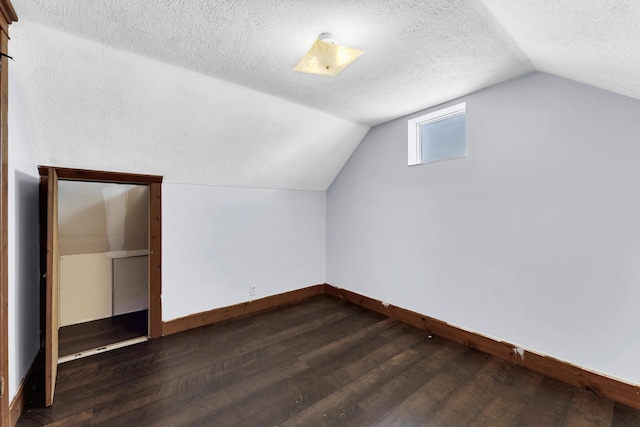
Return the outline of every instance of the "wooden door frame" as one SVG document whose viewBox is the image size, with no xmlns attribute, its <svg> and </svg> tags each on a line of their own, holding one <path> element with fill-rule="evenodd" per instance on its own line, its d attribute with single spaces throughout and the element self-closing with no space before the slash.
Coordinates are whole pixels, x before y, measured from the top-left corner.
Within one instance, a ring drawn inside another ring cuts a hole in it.
<svg viewBox="0 0 640 427">
<path fill-rule="evenodd" d="M 59 180 L 72 180 L 76 181 L 147 185 L 149 189 L 149 286 L 149 322 L 148 329 L 150 338 L 157 338 L 162 336 L 162 304 L 161 299 L 162 281 L 162 249 L 161 240 L 162 225 L 161 221 L 162 215 L 161 190 L 162 176 L 136 174 L 90 170 L 55 167 L 51 167 L 55 170 Z M 38 166 L 41 177 L 48 176 L 49 166 Z"/>
<path fill-rule="evenodd" d="M 8 373 L 8 236 L 8 118 L 7 114 L 8 108 L 8 60 L 3 55 L 0 59 L 0 426 L 6 426 L 10 424 Z M 18 20 L 15 10 L 9 0 L 0 0 L 0 51 L 8 55 L 8 28 L 11 23 Z"/>
<path fill-rule="evenodd" d="M 41 227 L 42 234 L 41 239 L 41 270 L 47 273 L 42 276 L 43 288 L 41 295 L 41 303 L 46 301 L 42 315 L 42 329 L 43 341 L 48 344 L 45 347 L 45 393 L 44 400 L 45 406 L 50 406 L 53 402 L 57 373 L 58 361 L 59 289 L 59 265 L 58 236 L 57 232 L 58 226 L 58 181 L 55 169 L 49 168 L 46 176 L 41 179 L 40 195 L 42 203 L 43 219 Z"/>
</svg>

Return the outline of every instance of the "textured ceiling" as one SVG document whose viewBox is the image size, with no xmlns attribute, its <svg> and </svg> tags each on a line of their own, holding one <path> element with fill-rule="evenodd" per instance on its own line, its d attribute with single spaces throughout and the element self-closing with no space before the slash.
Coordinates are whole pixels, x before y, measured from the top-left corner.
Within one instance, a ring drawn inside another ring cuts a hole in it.
<svg viewBox="0 0 640 427">
<path fill-rule="evenodd" d="M 640 49 L 638 45 L 640 38 L 640 0 L 530 0 L 524 1 L 502 0 L 483 0 L 490 11 L 508 32 L 521 49 L 530 59 L 537 70 L 553 74 L 621 94 L 640 99 Z"/>
<path fill-rule="evenodd" d="M 135 0 L 14 0 L 20 18 L 58 28 L 63 31 L 265 92 L 366 125 L 376 124 L 458 96 L 531 70 L 528 60 L 506 36 L 480 2 L 465 0 L 345 0 L 304 1 L 296 0 L 188 0 L 143 1 Z M 290 72 L 318 36 L 322 32 L 333 32 L 341 43 L 365 50 L 365 54 L 337 78 L 331 79 Z M 428 101 L 414 94 L 428 94 Z"/>
<path fill-rule="evenodd" d="M 21 21 L 12 26 L 12 52 L 38 161 L 63 166 L 110 169 L 162 174 L 170 181 L 237 186 L 326 190 L 370 126 L 438 104 L 537 69 L 640 98 L 640 84 L 633 74 L 640 62 L 634 40 L 640 35 L 639 4 L 634 0 L 429 0 L 333 0 L 315 1 L 293 0 L 154 0 L 12 0 Z M 321 32 L 334 32 L 342 44 L 366 50 L 363 56 L 334 79 L 290 71 Z"/>
<path fill-rule="evenodd" d="M 307 107 L 218 79 L 36 25 L 23 23 L 24 31 L 12 33 L 12 54 L 16 54 L 15 68 L 38 163 L 57 166 L 163 175 L 170 182 L 265 188 L 325 190 L 366 133 L 368 128 Z"/>
</svg>

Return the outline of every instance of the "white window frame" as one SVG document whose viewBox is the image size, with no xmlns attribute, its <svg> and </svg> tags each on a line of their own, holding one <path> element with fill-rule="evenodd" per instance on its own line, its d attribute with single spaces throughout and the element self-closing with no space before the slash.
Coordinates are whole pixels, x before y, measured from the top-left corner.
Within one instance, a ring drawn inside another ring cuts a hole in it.
<svg viewBox="0 0 640 427">
<path fill-rule="evenodd" d="M 422 164 L 431 162 L 421 162 L 422 157 L 421 152 L 420 127 L 438 121 L 462 114 L 466 114 L 466 103 L 464 102 L 408 120 L 408 165 L 410 166 Z M 450 157 L 455 158 L 466 157 L 466 140 L 465 143 L 465 152 L 463 156 Z"/>
</svg>

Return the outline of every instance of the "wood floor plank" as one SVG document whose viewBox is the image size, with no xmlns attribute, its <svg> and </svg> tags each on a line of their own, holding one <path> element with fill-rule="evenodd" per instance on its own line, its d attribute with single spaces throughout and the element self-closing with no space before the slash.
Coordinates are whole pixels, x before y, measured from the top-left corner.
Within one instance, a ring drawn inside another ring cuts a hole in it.
<svg viewBox="0 0 640 427">
<path fill-rule="evenodd" d="M 337 390 L 318 373 L 318 352 L 314 350 L 306 354 L 301 355 L 298 359 L 305 362 L 309 365 L 308 361 L 313 361 L 314 365 L 302 374 L 290 377 L 286 382 L 281 382 L 277 388 L 268 388 L 258 395 L 252 397 L 253 401 L 259 401 L 259 404 L 251 404 L 251 410 L 245 411 L 247 424 L 256 423 L 255 425 L 271 425 L 278 424 L 299 413 L 328 395 L 328 389 L 332 392 Z M 366 331 L 369 338 L 366 342 L 372 342 L 374 338 L 381 329 L 378 325 L 388 323 L 384 320 L 376 324 L 350 335 L 344 338 L 355 337 L 362 338 L 362 332 Z M 332 349 L 336 356 L 343 354 L 344 348 L 336 347 L 331 343 L 325 347 Z M 340 339 L 347 349 L 354 349 L 354 339 Z M 334 355 L 330 352 L 322 352 L 323 360 Z M 358 351 L 362 351 L 362 347 L 358 345 Z M 370 350 L 364 348 L 365 352 Z"/>
<path fill-rule="evenodd" d="M 453 359 L 467 351 L 465 347 L 451 342 L 435 339 L 436 344 L 416 363 L 380 387 L 361 399 L 357 404 L 361 410 L 356 416 L 352 416 L 353 425 L 373 425 L 390 412 L 390 408 L 394 408 L 399 405 L 443 369 Z"/>
<path fill-rule="evenodd" d="M 93 413 L 92 410 L 87 410 L 80 413 L 71 416 L 63 420 L 58 421 L 47 425 L 47 427 L 70 427 L 68 426 L 80 427 L 91 426 L 92 418 Z"/>
<path fill-rule="evenodd" d="M 603 425 L 640 427 L 640 411 L 618 404 L 460 345 L 330 296 L 319 296 L 295 305 L 226 321 L 60 365 L 56 398 L 53 407 L 44 408 L 32 398 L 17 426 L 215 426 L 407 426 L 418 425 L 494 427 Z"/>
<path fill-rule="evenodd" d="M 614 413 L 612 423 L 612 427 L 621 427 L 636 426 L 640 426 L 640 410 L 635 409 L 628 406 L 617 402 L 614 406 Z"/>
<path fill-rule="evenodd" d="M 369 370 L 366 374 L 359 376 L 354 380 L 343 386 L 319 403 L 310 407 L 296 416 L 289 419 L 281 425 L 284 427 L 289 426 L 305 426 L 322 425 L 330 419 L 343 417 L 345 408 L 352 406 L 350 402 L 357 402 L 364 395 L 369 394 L 371 390 L 380 387 L 423 357 L 428 346 L 425 342 L 413 348 L 408 348 L 402 351 L 373 370 Z"/>
<path fill-rule="evenodd" d="M 487 405 L 476 419 L 469 426 L 482 427 L 486 426 L 501 427 L 505 427 L 516 426 L 518 418 L 524 409 L 530 402 L 545 376 L 541 374 L 519 367 L 514 373 L 508 384 L 504 384 L 497 390 L 495 398 Z"/>
<path fill-rule="evenodd" d="M 610 427 L 613 419 L 614 406 L 614 402 L 599 396 L 590 391 L 578 389 L 574 394 L 569 410 L 563 425 L 565 427 Z"/>
<path fill-rule="evenodd" d="M 376 337 L 379 333 L 397 326 L 399 322 L 390 318 L 385 318 L 379 322 L 336 340 L 324 346 L 319 347 L 299 358 L 311 366 L 316 366 L 324 364 L 333 359 L 338 352 L 345 351 L 345 348 L 350 348 L 356 345 L 359 345 L 364 342 L 369 342 L 372 336 Z"/>
<path fill-rule="evenodd" d="M 468 423 L 472 427 L 484 427 L 488 426 L 497 427 L 506 427 L 517 426 L 517 420 L 524 409 L 529 403 L 538 389 L 544 377 L 543 375 L 518 366 L 511 371 L 508 379 L 496 391 L 495 396 L 484 408 L 474 421 Z"/>
<path fill-rule="evenodd" d="M 380 420 L 375 426 L 390 427 L 401 425 L 406 426 L 420 426 L 434 414 L 439 408 L 443 406 L 455 391 L 466 384 L 469 379 L 488 361 L 489 356 L 473 350 L 468 350 L 445 365 L 442 370 Z"/>
<path fill-rule="evenodd" d="M 574 387 L 551 378 L 545 377 L 541 383 L 534 397 L 524 410 L 522 415 L 517 424 L 522 427 L 556 426 L 561 426 L 566 416 L 574 395 L 577 389 Z"/>
<path fill-rule="evenodd" d="M 338 388 L 348 384 L 364 374 L 376 369 L 390 359 L 399 353 L 407 349 L 410 349 L 425 341 L 426 337 L 415 334 L 403 335 L 385 344 L 378 346 L 374 349 L 368 350 L 364 353 L 356 352 L 352 347 L 350 350 L 350 355 L 357 354 L 351 358 L 351 360 L 336 357 L 336 361 L 340 363 L 339 367 L 334 364 L 328 364 L 321 369 L 316 369 L 319 375 L 323 375 L 323 378 L 328 382 Z M 327 371 L 327 366 L 331 368 Z"/>
<path fill-rule="evenodd" d="M 542 380 L 543 376 L 503 360 L 492 358 L 474 377 L 467 386 L 457 391 L 435 415 L 424 423 L 425 426 L 489 426 L 496 427 L 517 425 L 516 421 L 519 414 L 535 393 Z"/>
<path fill-rule="evenodd" d="M 292 377 L 286 385 L 286 389 L 269 389 L 256 398 L 261 402 L 259 411 L 247 412 L 246 425 L 274 425 L 279 424 L 314 405 L 319 401 L 318 397 L 324 397 L 317 390 L 330 385 L 323 376 L 327 371 L 328 361 L 336 361 L 341 366 L 353 359 L 343 353 L 359 354 L 358 359 L 365 358 L 371 352 L 381 351 L 375 338 L 380 338 L 379 333 L 386 330 L 390 330 L 390 322 L 383 320 L 382 321 L 339 340 L 344 345 L 336 347 L 333 342 L 325 347 L 325 351 L 319 352 L 315 350 L 303 355 L 298 358 L 310 365 L 309 361 L 313 362 L 313 370 L 307 371 L 305 376 Z M 347 422 L 360 409 L 343 405 L 343 410 L 338 418 L 339 422 Z M 328 426 L 332 424 L 331 420 L 323 416 L 323 420 Z M 395 346 L 395 354 L 405 348 Z M 317 391 L 309 397 L 309 390 Z M 275 411 L 280 413 L 277 415 L 268 414 Z M 334 392 L 338 386 L 331 388 Z M 390 336 L 387 341 L 393 342 Z M 362 338 L 367 345 L 363 345 Z M 313 376 L 318 377 L 314 381 Z M 326 400 L 322 402 L 326 406 Z"/>
<path fill-rule="evenodd" d="M 238 411 L 242 410 L 242 415 L 245 425 L 277 425 L 292 417 L 336 391 L 335 387 L 318 377 L 312 369 L 308 369 L 250 395 L 240 401 L 234 402 L 232 408 Z"/>
<path fill-rule="evenodd" d="M 140 425 L 167 426 L 179 425 L 186 416 L 196 425 L 202 415 L 198 408 L 207 408 L 210 413 L 219 413 L 234 406 L 236 402 L 244 400 L 249 396 L 269 384 L 282 381 L 309 368 L 302 362 L 293 363 L 287 362 L 275 366 L 264 372 L 259 373 L 251 381 L 240 377 L 235 381 L 222 383 L 215 381 L 210 382 L 206 390 L 200 390 L 183 405 L 181 405 L 179 412 L 173 411 L 165 414 L 166 411 L 162 411 L 163 415 L 160 419 L 156 413 L 154 419 Z M 163 401 L 171 400 L 170 398 Z"/>
<path fill-rule="evenodd" d="M 512 371 L 516 369 L 516 365 L 502 360 L 491 358 L 484 365 L 471 379 L 466 386 L 459 389 L 451 395 L 446 404 L 437 409 L 431 418 L 421 425 L 432 427 L 456 427 L 462 425 L 468 425 L 472 423 L 500 390 L 500 385 L 508 379 Z"/>
</svg>

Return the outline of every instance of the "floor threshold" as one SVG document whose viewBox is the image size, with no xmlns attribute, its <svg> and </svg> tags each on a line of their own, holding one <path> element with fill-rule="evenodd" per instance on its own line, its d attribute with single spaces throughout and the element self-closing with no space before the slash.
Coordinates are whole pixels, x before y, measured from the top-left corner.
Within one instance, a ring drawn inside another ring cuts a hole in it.
<svg viewBox="0 0 640 427">
<path fill-rule="evenodd" d="M 79 352 L 65 356 L 59 357 L 58 364 L 60 364 L 71 361 L 94 355 L 108 351 L 141 343 L 147 341 L 149 337 L 144 336 L 135 338 L 110 344 Z"/>
</svg>

